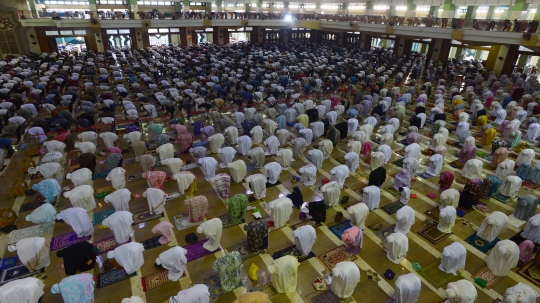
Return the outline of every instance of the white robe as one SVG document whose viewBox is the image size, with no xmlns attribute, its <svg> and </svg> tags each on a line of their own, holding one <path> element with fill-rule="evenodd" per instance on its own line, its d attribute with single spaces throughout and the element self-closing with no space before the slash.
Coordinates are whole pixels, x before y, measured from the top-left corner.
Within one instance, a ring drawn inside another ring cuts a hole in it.
<svg viewBox="0 0 540 303">
<path fill-rule="evenodd" d="M 280 143 L 280 146 L 285 146 L 283 145 L 287 144 L 289 137 L 290 132 L 286 129 L 280 129 L 275 132 L 275 135 L 278 139 Z"/>
<path fill-rule="evenodd" d="M 259 147 L 255 147 L 249 151 L 248 152 L 246 156 L 252 160 L 254 161 L 254 166 L 255 168 L 259 168 L 263 167 L 265 159 L 265 154 L 263 148 Z"/>
<path fill-rule="evenodd" d="M 115 133 L 109 132 L 104 132 L 106 133 L 102 133 L 98 136 L 102 138 L 104 142 L 106 147 L 112 147 L 114 146 L 114 142 L 119 138 Z"/>
<path fill-rule="evenodd" d="M 419 144 L 415 143 L 411 143 L 413 144 L 410 144 L 404 148 L 404 158 L 412 158 L 417 159 L 419 154 L 421 150 Z"/>
<path fill-rule="evenodd" d="M 236 122 L 238 127 L 240 127 L 242 126 L 242 122 L 244 122 L 245 118 L 245 117 L 244 113 L 240 112 L 235 112 L 231 114 L 231 116 Z"/>
<path fill-rule="evenodd" d="M 439 269 L 444 272 L 451 273 L 457 276 L 457 272 L 465 268 L 467 251 L 465 247 L 461 243 L 455 242 L 450 245 L 446 246 L 443 250 L 441 258 L 441 264 L 439 265 Z"/>
<path fill-rule="evenodd" d="M 52 140 L 50 141 L 44 142 L 43 144 L 47 149 L 48 152 L 56 151 L 60 152 L 64 152 L 66 146 L 67 145 L 62 142 L 56 140 Z"/>
<path fill-rule="evenodd" d="M 277 162 L 270 162 L 264 166 L 265 173 L 268 179 L 268 183 L 273 184 L 274 184 L 278 181 L 282 171 L 282 169 L 281 165 Z"/>
<path fill-rule="evenodd" d="M 304 151 L 305 151 L 307 144 L 306 140 L 303 138 L 296 138 L 290 141 L 290 142 L 291 147 L 292 145 L 293 155 L 294 158 L 302 156 Z"/>
<path fill-rule="evenodd" d="M 498 190 L 498 193 L 508 197 L 515 197 L 518 193 L 522 185 L 522 180 L 520 177 L 514 176 L 507 176 L 502 182 Z"/>
<path fill-rule="evenodd" d="M 394 140 L 394 136 L 393 134 L 385 133 L 387 134 L 383 134 L 380 138 L 380 143 L 381 145 L 385 145 L 392 146 L 392 144 Z"/>
<path fill-rule="evenodd" d="M 261 174 L 253 174 L 255 175 L 251 175 L 246 178 L 246 182 L 249 183 L 250 188 L 253 193 L 255 199 L 261 199 L 265 197 L 266 195 L 266 185 L 267 181 L 265 176 Z"/>
<path fill-rule="evenodd" d="M 177 181 L 178 186 L 180 194 L 184 195 L 185 190 L 189 188 L 189 187 L 193 182 L 196 178 L 194 174 L 192 172 L 186 171 L 188 172 L 180 172 L 175 174 L 171 177 L 172 179 Z"/>
<path fill-rule="evenodd" d="M 355 140 L 361 143 L 362 144 L 368 141 L 367 138 L 366 134 L 362 131 L 361 130 L 354 132 L 352 135 L 353 140 Z"/>
<path fill-rule="evenodd" d="M 195 284 L 195 285 L 187 289 L 181 291 L 175 296 L 170 296 L 169 302 L 188 303 L 208 303 L 210 300 L 210 295 L 209 290 L 207 285 L 201 284 Z"/>
<path fill-rule="evenodd" d="M 405 204 L 403 205 L 407 204 L 410 199 L 410 189 L 407 187 L 402 187 L 402 190 L 400 196 L 400 203 Z"/>
<path fill-rule="evenodd" d="M 305 225 L 307 226 L 302 226 L 295 230 L 294 230 L 292 234 L 295 240 L 295 244 L 297 249 L 303 254 L 301 255 L 306 255 L 310 253 L 314 244 L 316 240 L 316 232 L 314 227 L 310 225 Z"/>
<path fill-rule="evenodd" d="M 205 176 L 205 180 L 208 181 L 212 180 L 215 176 L 215 173 L 216 167 L 218 163 L 213 157 L 206 157 L 198 159 L 198 163 L 201 165 L 201 169 L 202 169 Z"/>
<path fill-rule="evenodd" d="M 456 135 L 458 135 L 458 136 L 463 132 L 468 131 L 470 127 L 468 122 L 460 122 L 457 124 L 456 131 Z"/>
<path fill-rule="evenodd" d="M 462 176 L 470 179 L 479 178 L 481 177 L 483 163 L 481 160 L 475 159 L 469 159 L 465 164 L 462 170 Z"/>
<path fill-rule="evenodd" d="M 383 166 L 383 165 L 385 161 L 385 155 L 381 152 L 375 152 L 371 154 L 371 169 L 372 171 L 379 167 Z"/>
<path fill-rule="evenodd" d="M 270 217 L 273 222 L 275 227 L 278 228 L 285 226 L 291 215 L 293 211 L 293 204 L 291 199 L 287 198 L 279 198 L 265 204 L 265 209 L 270 212 Z"/>
<path fill-rule="evenodd" d="M 250 137 L 246 135 L 244 135 L 237 138 L 238 147 L 237 145 L 238 152 L 242 155 L 246 155 L 249 150 L 250 150 L 252 145 L 252 141 Z"/>
<path fill-rule="evenodd" d="M 133 131 L 133 132 L 128 133 L 124 135 L 124 138 L 128 140 L 131 143 L 138 142 L 136 141 L 141 141 L 141 136 L 142 136 L 141 132 L 137 131 Z"/>
<path fill-rule="evenodd" d="M 111 181 L 112 185 L 114 189 L 120 189 L 125 187 L 125 176 L 126 170 L 120 167 L 116 167 L 109 172 L 106 178 L 107 181 Z"/>
<path fill-rule="evenodd" d="M 107 203 L 111 203 L 116 211 L 129 211 L 129 203 L 131 199 L 131 192 L 126 188 L 121 188 L 110 194 L 105 197 L 104 200 Z"/>
<path fill-rule="evenodd" d="M 233 126 L 230 126 L 226 128 L 224 132 L 224 135 L 228 136 L 229 139 L 231 144 L 233 144 L 233 145 L 237 143 L 238 135 L 238 131 L 237 127 Z"/>
<path fill-rule="evenodd" d="M 12 281 L 7 283 L 0 288 L 0 302 L 11 302 L 34 303 L 38 303 L 39 299 L 44 295 L 44 283 L 39 279 L 32 277 L 28 277 L 26 278 Z"/>
<path fill-rule="evenodd" d="M 256 126 L 252 128 L 250 132 L 252 140 L 252 141 L 254 144 L 258 144 L 262 142 L 263 136 L 263 131 L 261 127 L 260 126 Z"/>
<path fill-rule="evenodd" d="M 402 233 L 393 233 L 386 237 L 387 243 L 386 247 L 387 251 L 387 256 L 390 261 L 396 264 L 400 263 L 406 255 L 408 250 L 408 238 Z"/>
<path fill-rule="evenodd" d="M 520 282 L 514 286 L 507 289 L 502 299 L 502 303 L 536 303 L 538 297 L 539 299 L 539 295 L 530 285 Z"/>
<path fill-rule="evenodd" d="M 427 168 L 426 173 L 432 176 L 437 176 L 440 172 L 442 168 L 443 164 L 443 160 L 444 160 L 442 156 L 438 154 L 435 154 L 431 156 L 430 155 L 428 169 Z"/>
<path fill-rule="evenodd" d="M 184 163 L 183 163 L 182 159 L 178 158 L 168 158 L 170 159 L 160 160 L 161 164 L 166 165 L 169 169 L 171 173 L 171 175 L 173 175 L 182 171 L 182 167 Z"/>
<path fill-rule="evenodd" d="M 311 159 L 311 161 L 315 166 L 318 170 L 319 169 L 322 167 L 322 163 L 324 159 L 324 155 L 323 152 L 318 149 L 312 149 L 307 152 L 308 155 Z"/>
<path fill-rule="evenodd" d="M 155 263 L 164 267 L 162 268 L 168 269 L 168 279 L 172 281 L 177 281 L 181 278 L 184 273 L 187 262 L 186 254 L 189 252 L 187 250 L 179 246 L 175 246 L 160 254 L 156 259 Z"/>
<path fill-rule="evenodd" d="M 458 281 L 448 283 L 446 291 L 446 297 L 448 298 L 444 303 L 473 303 L 477 298 L 477 291 L 473 283 L 472 283 L 467 280 L 463 279 Z"/>
<path fill-rule="evenodd" d="M 223 225 L 222 221 L 218 218 L 214 218 L 209 220 L 202 223 L 197 229 L 197 233 L 203 233 L 208 240 L 203 246 L 207 250 L 213 252 L 219 248 L 222 234 Z"/>
<path fill-rule="evenodd" d="M 512 173 L 515 166 L 515 162 L 513 160 L 507 159 L 497 165 L 496 173 L 495 175 L 499 181 L 503 180 Z"/>
<path fill-rule="evenodd" d="M 76 142 L 75 144 L 75 148 L 79 148 L 82 153 L 90 153 L 95 154 L 96 152 L 96 146 L 94 143 L 90 142 Z"/>
<path fill-rule="evenodd" d="M 376 127 L 378 123 L 376 118 L 372 116 L 367 117 L 364 121 L 364 122 L 366 125 L 370 125 L 373 129 L 374 128 Z"/>
<path fill-rule="evenodd" d="M 41 165 L 34 168 L 29 168 L 28 171 L 29 174 L 34 174 L 38 172 L 39 172 L 43 175 L 45 179 L 56 179 L 60 185 L 61 183 L 62 185 L 63 177 L 63 169 L 61 165 L 57 163 L 53 162 L 49 162 L 51 163 L 47 163 L 41 164 Z"/>
<path fill-rule="evenodd" d="M 113 231 L 115 240 L 118 244 L 122 244 L 127 242 L 130 238 L 133 231 L 131 226 L 134 221 L 132 212 L 127 211 L 116 211 L 105 219 L 101 224 L 108 227 Z"/>
<path fill-rule="evenodd" d="M 339 182 L 340 188 L 343 188 L 345 180 L 349 177 L 350 171 L 349 173 L 349 168 L 345 165 L 338 165 L 330 170 L 331 178 L 332 182 L 333 181 Z"/>
<path fill-rule="evenodd" d="M 136 272 L 137 270 L 141 268 L 144 263 L 144 257 L 143 255 L 144 247 L 141 243 L 137 242 L 131 242 L 122 245 L 107 253 L 107 259 L 115 258 L 119 265 L 123 267 L 128 275 Z"/>
<path fill-rule="evenodd" d="M 73 183 L 74 187 L 77 187 L 81 185 L 91 185 L 92 183 L 92 172 L 90 169 L 86 168 L 81 168 L 71 173 L 66 174 L 66 179 L 70 179 Z"/>
<path fill-rule="evenodd" d="M 171 143 L 167 143 L 157 147 L 157 151 L 159 155 L 160 160 L 171 159 L 169 158 L 174 158 L 174 147 Z"/>
<path fill-rule="evenodd" d="M 535 158 L 535 154 L 534 150 L 530 149 L 525 149 L 521 151 L 516 160 L 516 163 L 518 166 L 523 163 L 531 163 L 531 161 Z"/>
<path fill-rule="evenodd" d="M 320 190 L 321 190 L 324 199 L 326 203 L 329 207 L 333 207 L 338 205 L 341 191 L 341 187 L 339 183 L 336 181 L 332 181 L 328 183 L 323 185 Z"/>
<path fill-rule="evenodd" d="M 384 162 L 386 165 L 391 158 L 392 154 L 392 150 L 390 146 L 386 145 L 380 145 L 377 150 L 380 152 L 382 152 L 384 155 Z"/>
<path fill-rule="evenodd" d="M 508 218 L 503 212 L 495 211 L 485 218 L 477 231 L 477 236 L 486 241 L 491 242 L 496 239 L 499 234 L 503 228 L 507 227 L 508 223 Z"/>
<path fill-rule="evenodd" d="M 147 198 L 147 201 L 149 206 L 149 210 L 150 212 L 155 214 L 159 214 L 163 213 L 167 195 L 165 192 L 160 189 L 154 188 L 148 188 L 142 195 L 142 196 Z"/>
<path fill-rule="evenodd" d="M 264 144 L 267 148 L 267 152 L 266 150 L 265 155 L 273 155 L 277 153 L 280 143 L 276 136 L 269 136 L 264 142 Z"/>
<path fill-rule="evenodd" d="M 439 223 L 437 227 L 441 232 L 446 233 L 451 233 L 452 231 L 452 227 L 454 226 L 456 215 L 456 209 L 452 206 L 447 206 L 441 209 L 440 210 L 439 219 Z"/>
<path fill-rule="evenodd" d="M 535 243 L 540 243 L 540 214 L 530 217 L 525 227 L 524 232 L 521 233 L 521 236 Z"/>
<path fill-rule="evenodd" d="M 360 271 L 358 267 L 355 263 L 348 261 L 344 261 L 336 264 L 332 271 L 332 280 L 331 289 L 334 294 L 339 298 L 346 298 L 350 297 L 353 293 L 357 285 L 360 281 Z"/>
<path fill-rule="evenodd" d="M 20 239 L 15 245 L 15 249 L 19 258 L 20 262 L 24 264 L 31 272 L 45 267 L 50 264 L 50 258 L 49 254 L 50 248 L 45 238 L 41 237 L 31 237 Z M 11 252 L 13 252 L 13 247 L 11 246 L 7 249 Z M 45 248 L 46 254 L 42 255 Z M 39 259 L 35 259 L 39 257 Z"/>
<path fill-rule="evenodd" d="M 288 149 L 280 149 L 276 154 L 276 159 L 280 165 L 284 168 L 288 168 L 290 166 L 290 162 L 293 161 L 294 161 L 293 156 L 293 152 L 292 150 L 287 148 Z"/>
<path fill-rule="evenodd" d="M 352 152 L 348 152 L 344 157 L 344 158 L 346 161 L 346 165 L 348 168 L 350 172 L 354 172 L 358 169 L 359 163 L 359 157 L 358 153 Z"/>
<path fill-rule="evenodd" d="M 318 138 L 324 134 L 324 123 L 320 121 L 317 121 L 309 124 L 312 130 L 314 139 L 315 138 Z"/>
<path fill-rule="evenodd" d="M 96 208 L 96 204 L 94 198 L 94 190 L 92 186 L 88 185 L 83 185 L 76 187 L 70 191 L 64 192 L 64 197 L 68 198 L 73 206 L 74 207 L 79 207 L 83 208 L 88 211 L 90 211 Z"/>
<path fill-rule="evenodd" d="M 64 157 L 62 153 L 57 151 L 53 151 L 45 154 L 41 160 L 42 163 L 47 163 L 51 162 L 60 163 L 64 164 Z M 4 160 L 2 158 L 2 165 Z"/>
<path fill-rule="evenodd" d="M 490 252 L 486 260 L 487 266 L 490 271 L 496 276 L 501 277 L 505 277 L 509 273 L 511 269 L 517 266 L 519 261 L 519 249 L 518 245 L 514 242 L 510 240 L 500 240 Z"/>
<path fill-rule="evenodd" d="M 349 119 L 348 120 L 348 133 L 351 134 L 355 133 L 357 131 L 358 127 L 358 120 L 356 119 L 351 119 L 353 118 Z"/>
<path fill-rule="evenodd" d="M 397 222 L 395 227 L 394 230 L 395 233 L 399 232 L 404 234 L 406 235 L 410 230 L 415 221 L 415 213 L 413 209 L 409 206 L 404 206 L 398 210 L 396 214 L 396 218 Z"/>
<path fill-rule="evenodd" d="M 324 159 L 325 159 L 329 158 L 332 152 L 334 147 L 333 146 L 332 141 L 328 139 L 325 139 L 319 142 L 319 150 L 322 151 Z"/>
<path fill-rule="evenodd" d="M 230 170 L 230 173 L 231 177 L 235 183 L 240 183 L 245 177 L 247 173 L 246 163 L 242 160 L 238 160 L 227 164 L 227 166 Z"/>
<path fill-rule="evenodd" d="M 365 220 L 366 220 L 369 213 L 369 209 L 367 205 L 364 203 L 359 203 L 348 207 L 347 212 L 349 215 L 351 221 L 351 225 L 359 227 L 360 229 L 364 229 L 365 227 Z"/>
<path fill-rule="evenodd" d="M 363 196 L 362 200 L 368 207 L 370 211 L 375 209 L 379 207 L 380 201 L 380 189 L 376 186 L 372 185 L 370 186 L 366 186 L 363 190 Z"/>
<path fill-rule="evenodd" d="M 217 151 L 218 154 L 220 158 L 224 163 L 219 165 L 222 167 L 226 167 L 227 164 L 231 163 L 234 158 L 236 154 L 236 150 L 232 147 L 228 146 L 228 147 L 219 148 Z"/>
<path fill-rule="evenodd" d="M 298 171 L 301 175 L 304 186 L 310 186 L 315 184 L 316 180 L 317 169 L 315 165 L 311 164 L 308 164 L 308 165 L 301 167 Z"/>
<path fill-rule="evenodd" d="M 97 142 L 98 134 L 92 131 L 87 131 L 79 134 L 77 137 L 84 142 L 90 142 L 94 144 L 94 146 L 97 146 Z"/>
<path fill-rule="evenodd" d="M 56 219 L 60 220 L 64 220 L 67 224 L 71 226 L 79 238 L 92 235 L 94 231 L 94 228 L 87 212 L 85 209 L 78 207 L 73 207 L 64 210 L 58 214 L 57 213 Z"/>
<path fill-rule="evenodd" d="M 352 140 L 347 143 L 348 151 L 351 152 L 358 154 L 360 154 L 362 150 L 362 142 L 353 140 Z"/>
<path fill-rule="evenodd" d="M 313 134 L 312 130 L 308 128 L 305 128 L 298 131 L 299 135 L 302 135 L 299 137 L 303 137 L 306 141 L 307 145 L 311 145 L 311 144 L 313 140 Z"/>
<path fill-rule="evenodd" d="M 417 175 L 417 171 L 419 166 L 419 161 L 415 158 L 405 158 L 403 161 L 403 168 L 407 170 L 409 173 L 411 177 L 413 177 Z"/>
<path fill-rule="evenodd" d="M 264 119 L 263 122 L 263 126 L 264 124 L 265 128 L 270 136 L 273 135 L 274 135 L 276 129 L 278 125 L 276 122 L 270 119 Z"/>
<path fill-rule="evenodd" d="M 326 113 L 326 117 L 328 118 L 330 126 L 331 125 L 335 125 L 336 123 L 337 117 L 338 115 L 336 111 L 331 111 Z"/>
<path fill-rule="evenodd" d="M 373 126 L 372 126 L 368 124 L 363 124 L 365 125 L 360 126 L 360 131 L 363 131 L 366 135 L 366 142 L 369 142 L 371 140 L 371 136 L 373 132 Z"/>
<path fill-rule="evenodd" d="M 418 301 L 421 291 L 421 281 L 413 272 L 408 274 L 400 275 L 397 279 L 395 283 L 395 292 L 394 296 L 397 303 L 414 303 Z"/>
<path fill-rule="evenodd" d="M 273 261 L 273 264 L 268 267 L 268 271 L 271 275 L 272 285 L 278 293 L 285 293 L 292 292 L 296 291 L 297 283 L 297 275 L 299 263 L 296 257 L 288 255 L 279 258 Z"/>
</svg>

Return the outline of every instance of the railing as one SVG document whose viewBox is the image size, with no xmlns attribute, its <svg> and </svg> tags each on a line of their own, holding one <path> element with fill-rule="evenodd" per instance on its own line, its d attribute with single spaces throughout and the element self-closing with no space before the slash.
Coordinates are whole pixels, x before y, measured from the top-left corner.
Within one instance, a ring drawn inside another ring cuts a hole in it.
<svg viewBox="0 0 540 303">
<path fill-rule="evenodd" d="M 346 15 L 336 14 L 264 13 L 218 12 L 160 12 L 156 10 L 147 12 L 141 11 L 120 11 L 110 12 L 98 11 L 97 14 L 90 11 L 68 12 L 21 11 L 19 13 L 19 19 L 42 18 L 50 18 L 58 20 L 65 19 L 85 19 L 108 20 L 141 19 L 170 19 L 174 20 L 181 19 L 185 20 L 196 19 L 240 19 L 263 20 L 278 20 L 291 18 L 291 20 L 313 20 L 343 22 L 362 24 L 384 24 L 388 25 L 432 27 L 444 28 L 508 32 L 517 32 L 540 33 L 539 25 L 539 21 L 533 20 L 483 19 L 438 18 L 420 17 L 407 18 L 402 16 L 370 15 Z"/>
</svg>

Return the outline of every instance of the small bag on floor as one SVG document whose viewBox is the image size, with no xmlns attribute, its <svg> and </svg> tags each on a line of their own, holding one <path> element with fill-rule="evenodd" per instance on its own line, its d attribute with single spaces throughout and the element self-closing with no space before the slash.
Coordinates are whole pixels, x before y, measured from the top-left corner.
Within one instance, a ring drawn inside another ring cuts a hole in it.
<svg viewBox="0 0 540 303">
<path fill-rule="evenodd" d="M 197 241 L 198 237 L 195 233 L 190 233 L 185 236 L 186 243 L 187 242 L 191 244 L 195 243 Z"/>
<path fill-rule="evenodd" d="M 336 212 L 335 219 L 333 219 L 337 222 L 341 222 L 343 220 L 344 216 L 342 212 L 341 211 L 337 211 L 339 212 Z"/>
</svg>

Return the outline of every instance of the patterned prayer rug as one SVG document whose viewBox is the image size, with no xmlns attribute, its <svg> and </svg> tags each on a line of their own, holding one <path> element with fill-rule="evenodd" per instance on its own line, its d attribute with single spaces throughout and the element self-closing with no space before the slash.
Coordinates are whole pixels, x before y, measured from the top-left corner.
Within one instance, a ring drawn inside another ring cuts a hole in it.
<svg viewBox="0 0 540 303">
<path fill-rule="evenodd" d="M 98 199 L 102 199 L 106 196 L 114 192 L 116 190 L 111 186 L 103 188 L 101 188 L 96 190 L 95 195 L 96 198 Z"/>
<path fill-rule="evenodd" d="M 282 250 L 278 251 L 271 255 L 274 260 L 284 256 L 290 255 L 296 257 L 297 257 L 299 263 L 301 263 L 305 261 L 314 257 L 315 257 L 315 253 L 311 252 L 306 255 L 302 255 L 302 253 L 297 249 L 295 245 L 293 245 Z"/>
<path fill-rule="evenodd" d="M 119 269 L 114 269 L 98 275 L 97 279 L 97 283 L 96 287 L 99 288 L 105 287 L 115 283 L 132 277 L 136 275 L 137 273 L 135 272 L 129 275 L 126 273 L 125 269 L 121 268 Z"/>
<path fill-rule="evenodd" d="M 173 218 L 175 223 L 176 228 L 178 231 L 186 229 L 192 227 L 200 225 L 204 220 L 203 220 L 199 222 L 193 223 L 189 221 L 189 216 L 185 216 L 181 214 L 177 215 L 176 214 Z"/>
<path fill-rule="evenodd" d="M 188 245 L 184 247 L 188 252 L 186 255 L 187 262 L 193 261 L 194 260 L 214 253 L 220 250 L 220 248 L 218 248 L 214 251 L 211 252 L 206 249 L 203 245 L 209 240 L 207 239 Z"/>
<path fill-rule="evenodd" d="M 342 299 L 337 297 L 330 289 L 329 286 L 326 291 L 317 291 L 308 295 L 304 297 L 305 301 L 309 303 L 345 303 L 352 302 L 353 298 L 351 297 Z"/>
<path fill-rule="evenodd" d="M 216 274 L 197 283 L 198 284 L 204 284 L 208 286 L 208 290 L 210 294 L 210 301 L 213 301 L 225 294 L 226 292 L 221 286 L 221 280 L 219 274 Z M 238 285 L 235 287 L 237 288 L 242 286 L 242 281 L 239 281 Z"/>
<path fill-rule="evenodd" d="M 30 179 L 32 180 L 39 179 L 45 177 L 40 173 L 42 172 L 38 172 L 35 174 L 31 175 Z"/>
<path fill-rule="evenodd" d="M 399 150 L 395 151 L 395 153 L 399 155 L 404 156 L 405 152 L 404 149 Z"/>
<path fill-rule="evenodd" d="M 22 264 L 19 265 L 14 267 L 12 267 L 8 268 L 2 271 L 0 275 L 0 285 L 3 284 L 19 279 L 25 278 L 39 273 L 41 271 L 35 271 L 31 272 Z"/>
<path fill-rule="evenodd" d="M 394 214 L 405 205 L 398 201 L 385 205 L 380 208 L 387 213 L 387 214 L 392 215 Z"/>
<path fill-rule="evenodd" d="M 383 244 L 387 244 L 386 239 L 390 234 L 394 233 L 394 231 L 396 224 L 393 224 L 383 229 L 379 229 L 379 230 L 375 232 L 376 236 L 381 240 Z"/>
<path fill-rule="evenodd" d="M 260 203 L 264 201 L 263 199 L 255 199 L 253 195 L 249 195 L 248 198 L 248 205 L 251 205 Z"/>
<path fill-rule="evenodd" d="M 525 278 L 532 283 L 536 284 L 535 285 L 540 287 L 540 268 L 538 268 L 535 264 L 534 260 L 529 262 L 518 271 L 518 274 Z"/>
<path fill-rule="evenodd" d="M 274 184 L 272 184 L 268 182 L 266 184 L 266 188 L 268 188 L 282 184 L 281 183 L 281 181 L 277 180 L 278 181 Z"/>
<path fill-rule="evenodd" d="M 78 238 L 77 234 L 75 232 L 72 232 L 51 238 L 50 249 L 52 251 L 60 249 L 61 249 L 80 242 L 89 240 L 92 236 L 81 237 L 83 238 Z"/>
<path fill-rule="evenodd" d="M 168 283 L 172 281 L 168 279 L 168 270 L 164 270 L 164 271 L 157 272 L 143 277 L 141 279 L 143 290 L 145 292 L 155 288 L 159 287 Z M 182 276 L 182 277 L 186 277 L 185 271 Z"/>
<path fill-rule="evenodd" d="M 403 167 L 403 163 L 404 159 L 398 159 L 400 160 L 392 161 L 391 164 L 393 164 L 393 165 L 401 168 Z"/>
<path fill-rule="evenodd" d="M 513 202 L 513 198 L 506 196 L 503 195 L 499 193 L 497 193 L 493 195 L 492 198 L 504 204 L 507 204 Z"/>
<path fill-rule="evenodd" d="M 141 212 L 134 214 L 134 223 L 131 225 L 136 225 L 140 223 L 156 219 L 163 217 L 164 215 L 163 213 L 159 214 L 155 214 L 150 212 L 151 211 L 144 211 L 142 212 Z"/>
<path fill-rule="evenodd" d="M 231 223 L 230 220 L 230 215 L 228 214 L 224 214 L 226 215 L 218 216 L 218 217 L 222 222 L 223 228 L 226 228 L 238 225 L 243 222 L 240 221 L 239 223 Z"/>
<path fill-rule="evenodd" d="M 77 165 L 79 164 L 76 158 L 72 158 L 72 160 L 71 158 L 68 165 L 71 166 Z"/>
<path fill-rule="evenodd" d="M 341 236 L 344 232 L 347 229 L 352 227 L 350 220 L 347 220 L 336 225 L 329 227 L 329 230 L 340 240 L 341 240 Z"/>
<path fill-rule="evenodd" d="M 182 196 L 180 193 L 181 192 L 174 192 L 167 194 L 166 201 L 172 200 L 178 198 Z"/>
<path fill-rule="evenodd" d="M 422 150 L 421 153 L 423 155 L 429 157 L 433 155 L 434 154 L 434 150 L 433 150 L 429 148 Z"/>
<path fill-rule="evenodd" d="M 269 299 L 272 300 L 279 296 L 280 294 L 274 288 L 271 283 L 263 285 L 259 287 L 258 286 L 258 291 L 259 291 L 268 295 Z"/>
<path fill-rule="evenodd" d="M 316 222 L 312 220 L 305 220 L 293 225 L 288 226 L 293 230 L 293 231 L 303 226 L 307 226 L 307 225 L 311 226 L 315 226 Z"/>
<path fill-rule="evenodd" d="M 425 215 L 433 220 L 438 222 L 439 220 L 440 209 L 438 206 L 424 212 Z"/>
<path fill-rule="evenodd" d="M 417 176 L 421 178 L 426 180 L 431 178 L 435 176 L 433 176 L 428 174 L 425 172 L 421 172 L 423 173 L 418 173 Z"/>
<path fill-rule="evenodd" d="M 500 240 L 501 239 L 497 238 L 491 242 L 488 242 L 480 238 L 476 233 L 473 234 L 464 240 L 466 242 L 480 251 L 484 253 L 486 253 L 496 245 L 496 243 L 500 241 Z"/>
<path fill-rule="evenodd" d="M 438 224 L 434 224 L 430 226 L 423 229 L 418 232 L 421 235 L 433 244 L 437 244 L 444 240 L 452 235 L 452 233 L 444 233 L 437 229 Z"/>
<path fill-rule="evenodd" d="M 96 255 L 100 255 L 112 250 L 121 245 L 122 244 L 119 244 L 115 241 L 114 236 L 112 236 L 92 243 L 93 246 L 97 248 L 98 253 L 97 251 Z M 129 239 L 127 243 L 131 242 L 131 239 Z"/>
<path fill-rule="evenodd" d="M 187 164 L 183 166 L 182 165 L 182 170 L 185 171 L 194 169 L 200 166 L 196 163 L 189 163 L 191 164 Z"/>
<path fill-rule="evenodd" d="M 159 241 L 159 240 L 161 237 L 162 236 L 158 236 L 139 242 L 144 245 L 143 246 L 145 251 L 150 249 L 158 247 L 162 245 Z"/>
<path fill-rule="evenodd" d="M 390 185 L 383 188 L 385 190 L 391 194 L 395 196 L 396 195 L 400 195 L 401 193 L 397 190 L 395 189 L 393 185 Z"/>
<path fill-rule="evenodd" d="M 250 172 L 256 170 L 257 168 L 255 167 L 255 163 L 246 163 L 246 172 Z"/>
<path fill-rule="evenodd" d="M 346 164 L 346 159 L 345 161 L 344 157 L 339 157 L 341 158 L 335 158 L 336 161 L 342 164 Z"/>
<path fill-rule="evenodd" d="M 540 184 L 536 184 L 530 181 L 531 180 L 525 180 L 527 181 L 523 181 L 522 186 L 524 186 L 533 190 L 535 190 L 540 187 Z"/>
<path fill-rule="evenodd" d="M 344 261 L 353 261 L 357 259 L 357 256 L 350 256 L 350 255 L 346 250 L 345 244 L 335 248 L 325 253 L 318 256 L 319 260 L 329 269 L 332 270 L 335 266 L 338 263 Z"/>
<path fill-rule="evenodd" d="M 13 256 L 11 257 L 5 258 L 1 260 L 0 261 L 0 270 L 2 270 L 10 268 L 16 266 L 19 261 L 19 257 L 17 256 Z"/>
<path fill-rule="evenodd" d="M 455 179 L 455 182 L 459 183 L 463 185 L 465 185 L 471 180 L 465 177 L 461 176 Z"/>
<path fill-rule="evenodd" d="M 392 297 L 383 302 L 384 303 L 393 303 L 397 302 L 394 300 L 396 299 Z M 446 299 L 441 302 L 439 303 L 443 303 L 446 302 Z"/>
<path fill-rule="evenodd" d="M 40 225 L 37 225 L 18 230 L 11 231 L 9 235 L 9 244 L 14 244 L 18 242 L 20 240 L 26 238 L 34 237 L 38 237 L 42 235 L 40 231 Z"/>
<path fill-rule="evenodd" d="M 430 264 L 425 267 L 419 272 L 420 277 L 421 276 L 428 282 L 437 289 L 440 287 L 446 287 L 446 284 L 450 282 L 454 279 L 458 280 L 458 276 L 444 272 L 439 269 L 440 261 L 437 261 Z"/>
<path fill-rule="evenodd" d="M 92 180 L 96 180 L 101 179 L 106 177 L 111 170 L 106 170 L 102 172 L 95 172 L 93 176 Z"/>
<path fill-rule="evenodd" d="M 48 202 L 43 201 L 46 199 L 42 196 L 38 196 L 34 201 L 28 202 L 21 205 L 19 212 L 20 213 L 33 210 L 46 203 Z M 37 199 L 41 197 L 44 199 L 39 200 Z"/>
<path fill-rule="evenodd" d="M 462 169 L 464 166 L 465 165 L 457 160 L 450 162 L 449 165 L 454 168 L 458 169 Z"/>
<path fill-rule="evenodd" d="M 485 266 L 477 272 L 476 273 L 472 275 L 472 279 L 480 278 L 486 281 L 486 287 L 484 287 L 488 290 L 490 289 L 502 279 L 502 277 L 495 276 L 489 269 Z"/>
<path fill-rule="evenodd" d="M 248 259 L 254 256 L 259 254 L 259 252 L 254 252 L 249 249 L 247 241 L 239 244 L 226 249 L 229 253 L 233 251 L 238 251 L 236 252 L 240 253 L 241 259 L 244 260 Z"/>
<path fill-rule="evenodd" d="M 99 212 L 93 214 L 93 224 L 94 226 L 100 224 L 109 216 L 115 212 L 115 210 L 113 209 L 108 209 L 110 210 L 106 210 Z"/>
</svg>

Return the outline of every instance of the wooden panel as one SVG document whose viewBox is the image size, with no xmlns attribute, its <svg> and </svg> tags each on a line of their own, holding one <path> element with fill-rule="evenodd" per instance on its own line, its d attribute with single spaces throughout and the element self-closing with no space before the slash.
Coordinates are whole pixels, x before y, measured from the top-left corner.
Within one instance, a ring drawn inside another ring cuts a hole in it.
<svg viewBox="0 0 540 303">
<path fill-rule="evenodd" d="M 452 39 L 455 40 L 461 40 L 463 39 L 464 31 L 462 30 L 453 30 L 451 36 Z"/>
<path fill-rule="evenodd" d="M 388 26 L 387 24 L 385 31 L 386 34 L 393 34 L 394 32 L 394 27 L 392 26 Z"/>
<path fill-rule="evenodd" d="M 531 37 L 529 41 L 525 40 L 522 36 L 520 43 L 520 45 L 527 46 L 536 46 L 538 39 L 538 35 L 532 34 L 531 33 Z"/>
<path fill-rule="evenodd" d="M 205 27 L 212 27 L 212 20 L 207 20 L 205 19 L 203 23 Z"/>
</svg>

